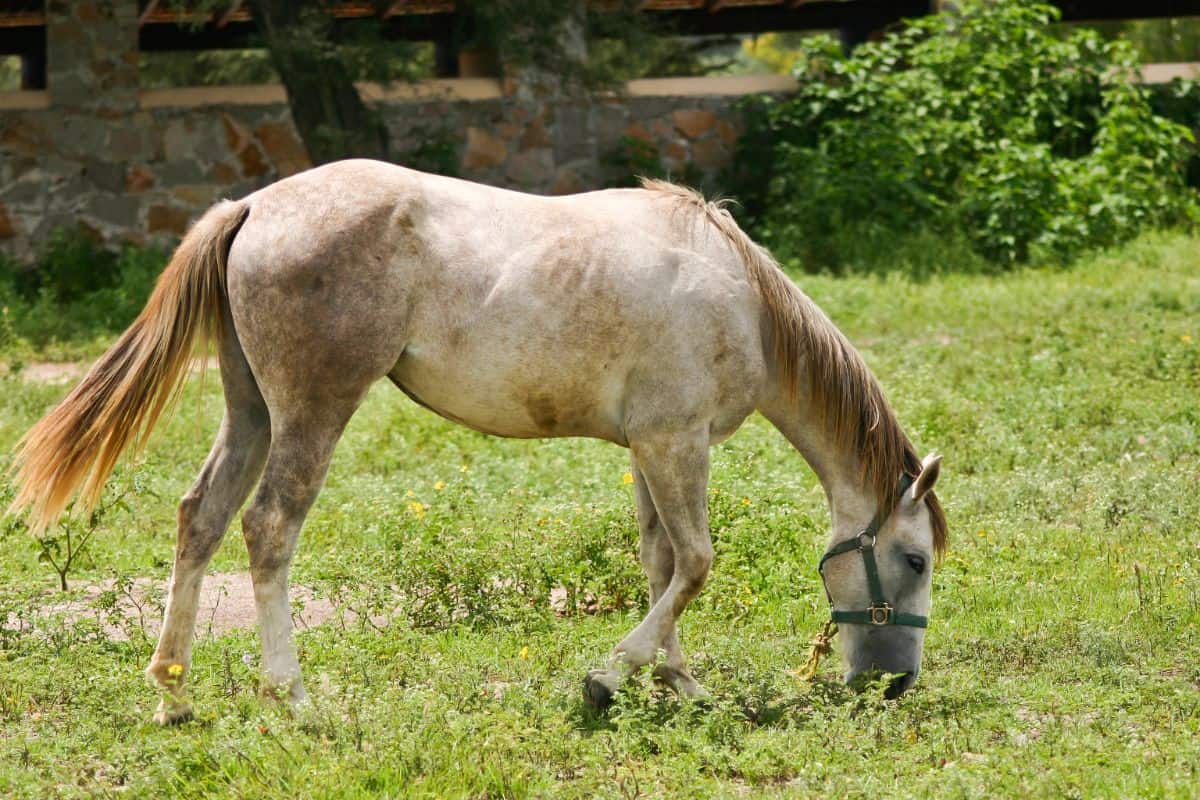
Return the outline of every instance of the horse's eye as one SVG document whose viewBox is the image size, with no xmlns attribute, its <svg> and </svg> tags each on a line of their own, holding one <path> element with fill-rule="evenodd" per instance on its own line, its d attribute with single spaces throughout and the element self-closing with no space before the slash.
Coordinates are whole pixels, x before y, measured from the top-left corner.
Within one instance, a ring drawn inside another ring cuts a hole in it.
<svg viewBox="0 0 1200 800">
<path fill-rule="evenodd" d="M 911 554 L 906 555 L 906 559 L 911 568 L 918 574 L 923 574 L 926 567 L 926 562 L 925 558 L 919 555 Z"/>
</svg>

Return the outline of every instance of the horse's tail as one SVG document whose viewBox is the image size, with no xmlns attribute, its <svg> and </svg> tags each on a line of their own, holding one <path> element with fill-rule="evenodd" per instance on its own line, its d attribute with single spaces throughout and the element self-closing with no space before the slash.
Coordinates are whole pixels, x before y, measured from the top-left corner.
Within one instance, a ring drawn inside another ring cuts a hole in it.
<svg viewBox="0 0 1200 800">
<path fill-rule="evenodd" d="M 120 454 L 132 444 L 134 453 L 141 449 L 156 422 L 171 405 L 182 387 L 196 340 L 219 334 L 225 293 L 226 260 L 233 239 L 250 210 L 244 202 L 225 201 L 211 208 L 187 233 L 157 283 L 144 310 L 118 340 L 95 364 L 70 394 L 26 433 L 19 443 L 12 469 L 18 490 L 9 513 L 30 508 L 29 526 L 35 533 L 44 530 L 56 519 L 78 491 L 77 502 L 89 511 L 95 506 Z"/>
</svg>

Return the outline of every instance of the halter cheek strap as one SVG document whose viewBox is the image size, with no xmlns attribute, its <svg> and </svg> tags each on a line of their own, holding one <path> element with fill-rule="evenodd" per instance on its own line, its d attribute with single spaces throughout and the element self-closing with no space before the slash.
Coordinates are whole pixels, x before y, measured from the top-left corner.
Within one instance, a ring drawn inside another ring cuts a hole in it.
<svg viewBox="0 0 1200 800">
<path fill-rule="evenodd" d="M 825 553 L 819 563 L 818 570 L 825 584 L 823 568 L 826 562 L 833 557 L 856 550 L 862 555 L 872 604 L 862 611 L 845 611 L 832 609 L 833 602 L 826 583 L 825 588 L 831 607 L 831 621 L 837 623 L 884 625 L 900 625 L 926 629 L 929 619 L 925 616 L 896 612 L 885 598 L 875 556 L 875 546 L 879 531 L 890 516 L 892 509 L 881 509 L 876 513 L 868 526 L 857 535 L 836 544 Z M 900 480 L 897 495 L 897 502 L 912 485 L 915 478 L 905 473 Z"/>
</svg>

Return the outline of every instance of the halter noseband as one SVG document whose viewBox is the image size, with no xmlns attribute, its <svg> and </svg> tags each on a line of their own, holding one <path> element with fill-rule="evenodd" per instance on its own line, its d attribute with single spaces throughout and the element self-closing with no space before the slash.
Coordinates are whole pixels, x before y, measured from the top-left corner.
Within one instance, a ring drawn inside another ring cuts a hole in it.
<svg viewBox="0 0 1200 800">
<path fill-rule="evenodd" d="M 822 556 L 818 566 L 831 608 L 831 622 L 838 623 L 885 625 L 900 625 L 921 628 L 927 627 L 928 620 L 927 616 L 896 612 L 885 598 L 878 571 L 874 551 L 878 533 L 892 512 L 891 508 L 878 510 L 868 526 L 855 536 L 837 543 Z M 824 565 L 830 558 L 856 550 L 862 554 L 872 603 L 863 611 L 840 611 L 832 608 L 833 604 L 823 572 Z M 900 480 L 897 495 L 897 502 L 912 485 L 914 478 L 905 473 Z"/>
</svg>

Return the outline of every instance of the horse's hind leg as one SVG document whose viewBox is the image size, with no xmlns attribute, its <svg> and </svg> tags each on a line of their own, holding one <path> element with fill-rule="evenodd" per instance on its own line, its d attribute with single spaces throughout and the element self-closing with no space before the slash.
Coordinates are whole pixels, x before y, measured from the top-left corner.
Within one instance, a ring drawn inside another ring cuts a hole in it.
<svg viewBox="0 0 1200 800">
<path fill-rule="evenodd" d="M 597 707 L 607 706 L 621 680 L 655 660 L 657 653 L 671 642 L 677 620 L 690 601 L 698 594 L 707 577 L 713 554 L 707 523 L 708 431 L 704 428 L 683 434 L 631 436 L 631 450 L 672 551 L 670 579 L 657 595 L 649 612 L 642 622 L 615 647 L 607 669 L 591 671 L 585 684 L 586 698 Z"/>
<path fill-rule="evenodd" d="M 290 409 L 272 409 L 271 446 L 262 480 L 251 504 L 243 516 L 243 530 L 248 550 L 263 653 L 263 693 L 294 702 L 302 700 L 305 695 L 298 661 L 292 640 L 292 624 L 288 590 L 288 571 L 304 519 L 322 486 L 334 448 L 357 404 L 343 399 L 320 408 Z"/>
<path fill-rule="evenodd" d="M 634 457 L 632 463 L 640 538 L 640 559 L 649 582 L 649 601 L 651 608 L 666 591 L 674 572 L 674 551 L 669 538 L 656 509 L 643 475 Z M 668 685 L 683 696 L 693 698 L 705 696 L 706 692 L 689 673 L 680 645 L 676 625 L 672 624 L 662 643 L 665 654 L 665 661 L 654 668 L 654 676 Z"/>
<path fill-rule="evenodd" d="M 221 371 L 226 403 L 225 415 L 213 447 L 195 483 L 179 505 L 176 553 L 163 625 L 147 674 L 163 691 L 163 698 L 154 720 L 162 725 L 185 721 L 192 713 L 183 688 L 190 662 L 199 593 L 208 562 L 222 540 L 233 514 L 245 499 L 262 469 L 270 439 L 267 410 L 236 339 L 228 336 L 221 341 Z"/>
</svg>

